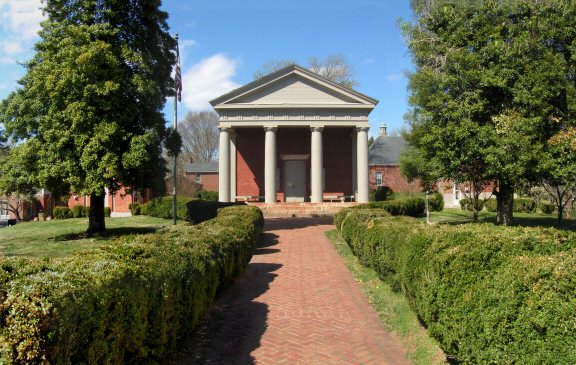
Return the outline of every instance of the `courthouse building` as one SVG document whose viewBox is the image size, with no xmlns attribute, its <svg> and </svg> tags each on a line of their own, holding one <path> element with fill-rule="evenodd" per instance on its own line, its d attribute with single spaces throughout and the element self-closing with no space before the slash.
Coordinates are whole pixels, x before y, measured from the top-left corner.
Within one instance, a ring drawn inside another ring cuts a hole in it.
<svg viewBox="0 0 576 365">
<path fill-rule="evenodd" d="M 325 201 L 355 201 L 360 203 L 369 201 L 368 130 L 368 116 L 379 101 L 333 82 L 297 65 L 291 65 L 212 100 L 211 104 L 220 117 L 219 182 L 219 200 L 224 201 L 258 201 L 267 203 L 286 202 L 304 202 L 321 203 Z"/>
</svg>

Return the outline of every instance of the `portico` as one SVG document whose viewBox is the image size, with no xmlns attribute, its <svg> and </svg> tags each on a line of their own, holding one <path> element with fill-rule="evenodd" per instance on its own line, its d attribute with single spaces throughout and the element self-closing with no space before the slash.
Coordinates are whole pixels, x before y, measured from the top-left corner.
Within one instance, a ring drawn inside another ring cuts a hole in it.
<svg viewBox="0 0 576 365">
<path fill-rule="evenodd" d="M 220 116 L 219 201 L 263 201 L 267 203 L 286 202 L 304 202 L 321 203 L 327 200 L 369 202 L 368 167 L 368 115 L 378 101 L 355 91 L 338 85 L 296 65 L 291 65 L 211 101 L 212 106 Z"/>
</svg>

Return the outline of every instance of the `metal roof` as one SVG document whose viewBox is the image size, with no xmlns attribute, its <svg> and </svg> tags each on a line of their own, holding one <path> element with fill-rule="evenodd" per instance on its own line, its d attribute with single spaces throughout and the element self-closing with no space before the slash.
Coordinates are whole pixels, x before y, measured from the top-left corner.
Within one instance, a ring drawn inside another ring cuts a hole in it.
<svg viewBox="0 0 576 365">
<path fill-rule="evenodd" d="M 379 136 L 369 148 L 369 165 L 398 165 L 401 152 L 407 147 L 407 142 L 401 137 L 383 136 Z"/>
<path fill-rule="evenodd" d="M 219 163 L 217 162 L 196 162 L 192 163 L 186 163 L 184 166 L 184 170 L 188 172 L 197 173 L 197 172 L 204 173 L 208 173 L 219 172 Z"/>
</svg>

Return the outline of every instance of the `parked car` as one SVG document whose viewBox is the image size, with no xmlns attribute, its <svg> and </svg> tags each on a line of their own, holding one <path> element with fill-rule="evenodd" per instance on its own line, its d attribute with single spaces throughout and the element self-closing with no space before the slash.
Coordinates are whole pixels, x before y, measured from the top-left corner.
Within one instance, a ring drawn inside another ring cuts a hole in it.
<svg viewBox="0 0 576 365">
<path fill-rule="evenodd" d="M 17 220 L 15 219 L 3 219 L 5 220 L 0 220 L 0 228 L 8 227 L 11 226 L 15 225 L 17 222 Z"/>
</svg>

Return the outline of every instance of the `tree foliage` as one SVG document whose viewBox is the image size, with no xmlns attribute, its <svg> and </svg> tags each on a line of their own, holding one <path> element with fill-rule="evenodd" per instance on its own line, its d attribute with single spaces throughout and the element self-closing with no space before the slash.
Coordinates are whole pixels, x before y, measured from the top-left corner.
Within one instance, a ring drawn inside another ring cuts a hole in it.
<svg viewBox="0 0 576 365">
<path fill-rule="evenodd" d="M 575 42 L 576 36 L 575 4 L 553 0 L 534 2 L 520 0 L 516 1 L 437 1 L 421 0 L 411 2 L 416 21 L 401 25 L 416 68 L 409 81 L 411 111 L 408 117 L 412 132 L 407 137 L 410 144 L 424 154 L 424 160 L 434 162 L 439 176 L 459 181 L 484 182 L 489 181 L 495 184 L 498 203 L 498 222 L 507 225 L 512 223 L 512 204 L 515 186 L 522 180 L 535 181 L 542 172 L 542 161 L 548 148 L 548 140 L 561 129 L 558 119 L 569 125 L 573 120 Z"/>
<path fill-rule="evenodd" d="M 19 141 L 1 167 L 5 179 L 8 173 L 15 190 L 20 191 L 30 184 L 50 190 L 56 196 L 64 196 L 72 192 L 91 196 L 91 212 L 88 232 L 104 231 L 104 196 L 106 188 L 113 192 L 124 186 L 136 188 L 152 187 L 157 181 L 155 177 L 163 177 L 166 169 L 161 156 L 161 142 L 166 135 L 162 110 L 166 97 L 173 94 L 173 82 L 169 76 L 175 60 L 175 40 L 168 34 L 167 14 L 159 10 L 160 2 L 153 0 L 116 1 L 46 0 L 44 10 L 48 20 L 42 23 L 41 40 L 35 45 L 36 55 L 26 65 L 26 75 L 19 82 L 21 87 L 2 103 L 0 109 L 0 120 L 5 126 L 7 135 L 14 141 Z"/>
</svg>

